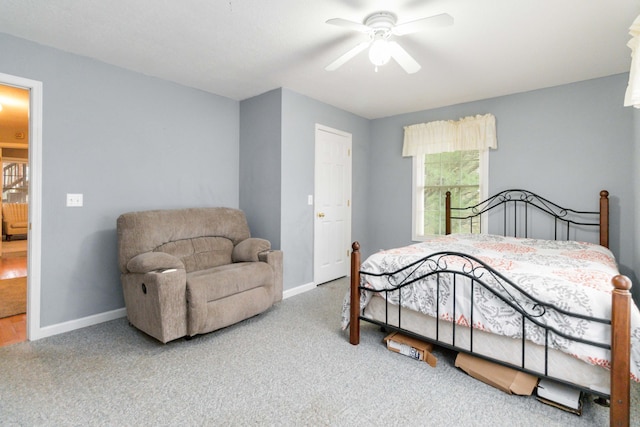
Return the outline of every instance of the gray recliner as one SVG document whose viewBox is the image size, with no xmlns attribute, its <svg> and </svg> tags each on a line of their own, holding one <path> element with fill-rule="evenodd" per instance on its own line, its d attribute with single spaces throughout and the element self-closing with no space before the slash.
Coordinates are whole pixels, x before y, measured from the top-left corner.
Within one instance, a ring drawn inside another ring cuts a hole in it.
<svg viewBox="0 0 640 427">
<path fill-rule="evenodd" d="M 282 299 L 282 251 L 270 249 L 270 241 L 251 237 L 244 213 L 238 209 L 224 208 L 192 208 L 184 209 L 132 212 L 121 215 L 117 220 L 118 246 L 118 259 L 128 320 L 132 325 L 164 343 L 182 337 L 206 333 L 225 327 L 263 312 Z"/>
</svg>

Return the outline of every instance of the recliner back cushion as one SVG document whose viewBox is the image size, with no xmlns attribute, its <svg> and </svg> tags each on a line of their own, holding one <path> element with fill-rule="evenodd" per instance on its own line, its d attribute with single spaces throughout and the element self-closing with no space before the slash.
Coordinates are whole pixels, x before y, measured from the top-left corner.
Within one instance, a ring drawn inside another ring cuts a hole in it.
<svg viewBox="0 0 640 427">
<path fill-rule="evenodd" d="M 172 242 L 178 242 L 205 237 L 217 237 L 229 239 L 234 245 L 250 237 L 249 228 L 244 213 L 238 209 L 219 207 L 212 208 L 193 208 L 169 210 L 158 210 L 131 212 L 120 215 L 117 220 L 118 248 L 118 260 L 120 271 L 128 274 L 127 265 L 129 260 L 139 254 L 156 250 L 163 245 L 168 245 Z M 188 247 L 184 257 L 203 251 L 193 249 L 190 253 Z M 200 255 L 194 258 L 204 258 Z M 213 261 L 216 266 L 218 261 Z"/>
<path fill-rule="evenodd" d="M 223 237 L 198 237 L 196 238 L 186 239 L 169 242 L 158 247 L 153 251 L 167 253 L 178 258 L 183 262 L 187 273 L 194 271 L 202 270 L 232 263 L 232 253 L 234 245 L 232 241 Z"/>
</svg>

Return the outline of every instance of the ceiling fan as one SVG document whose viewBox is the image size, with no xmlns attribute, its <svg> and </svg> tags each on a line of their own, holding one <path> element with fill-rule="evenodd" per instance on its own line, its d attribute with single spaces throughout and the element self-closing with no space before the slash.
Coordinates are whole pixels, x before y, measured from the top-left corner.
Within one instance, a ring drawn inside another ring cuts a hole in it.
<svg viewBox="0 0 640 427">
<path fill-rule="evenodd" d="M 415 73 L 421 68 L 420 64 L 403 49 L 397 42 L 390 40 L 391 36 L 401 36 L 421 31 L 430 28 L 448 26 L 453 24 L 453 18 L 445 13 L 419 19 L 396 25 L 397 17 L 392 12 L 380 11 L 367 16 L 362 23 L 355 22 L 340 18 L 328 19 L 326 23 L 343 27 L 367 34 L 370 40 L 358 44 L 327 66 L 324 70 L 331 71 L 335 70 L 364 50 L 369 48 L 369 59 L 374 64 L 376 73 L 379 66 L 385 65 L 392 58 L 409 74 Z"/>
</svg>

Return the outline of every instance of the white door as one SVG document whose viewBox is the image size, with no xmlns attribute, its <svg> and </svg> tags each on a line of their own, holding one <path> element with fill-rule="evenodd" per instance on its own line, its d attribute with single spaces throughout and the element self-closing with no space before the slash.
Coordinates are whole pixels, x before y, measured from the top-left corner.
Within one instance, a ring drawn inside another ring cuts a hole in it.
<svg viewBox="0 0 640 427">
<path fill-rule="evenodd" d="M 351 152 L 352 139 L 351 134 L 316 124 L 315 153 L 314 253 L 314 284 L 321 284 L 348 275 L 349 271 L 349 255 L 351 228 Z"/>
</svg>

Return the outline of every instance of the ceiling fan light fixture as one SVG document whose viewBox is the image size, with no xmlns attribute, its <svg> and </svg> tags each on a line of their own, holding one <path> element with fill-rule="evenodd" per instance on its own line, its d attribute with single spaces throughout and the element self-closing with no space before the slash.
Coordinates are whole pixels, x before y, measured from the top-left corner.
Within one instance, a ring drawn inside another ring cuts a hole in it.
<svg viewBox="0 0 640 427">
<path fill-rule="evenodd" d="M 453 18 L 445 13 L 428 17 L 422 18 L 396 25 L 397 19 L 396 15 L 387 11 L 380 11 L 367 16 L 362 23 L 339 18 L 333 18 L 326 21 L 326 23 L 343 27 L 368 35 L 370 39 L 357 45 L 339 57 L 324 69 L 328 71 L 335 70 L 364 50 L 369 49 L 368 53 L 370 62 L 374 65 L 376 72 L 378 67 L 387 64 L 392 57 L 406 73 L 413 74 L 420 70 L 421 66 L 415 59 L 394 40 L 389 39 L 393 36 L 401 36 L 418 32 L 431 27 L 441 27 L 453 25 Z"/>
<path fill-rule="evenodd" d="M 373 65 L 377 66 L 381 66 L 387 64 L 391 57 L 391 53 L 387 39 L 377 39 L 373 41 L 369 50 L 369 58 Z"/>
</svg>

